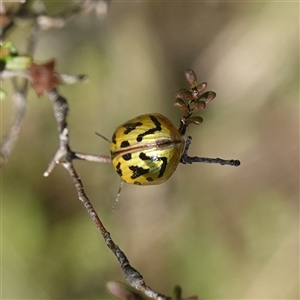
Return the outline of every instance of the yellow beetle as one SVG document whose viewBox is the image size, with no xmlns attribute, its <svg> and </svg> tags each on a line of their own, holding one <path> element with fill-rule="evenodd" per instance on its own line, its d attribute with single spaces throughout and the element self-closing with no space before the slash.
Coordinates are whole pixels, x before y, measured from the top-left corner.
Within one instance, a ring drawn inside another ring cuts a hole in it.
<svg viewBox="0 0 300 300">
<path fill-rule="evenodd" d="M 169 119 L 162 115 L 157 113 L 152 113 L 139 116 L 128 121 L 118 126 L 113 135 L 110 144 L 110 148 L 112 164 L 123 181 L 130 184 L 145 185 L 153 185 L 162 183 L 168 179 L 173 173 L 177 167 L 185 147 L 185 140 L 178 130 Z"/>
</svg>

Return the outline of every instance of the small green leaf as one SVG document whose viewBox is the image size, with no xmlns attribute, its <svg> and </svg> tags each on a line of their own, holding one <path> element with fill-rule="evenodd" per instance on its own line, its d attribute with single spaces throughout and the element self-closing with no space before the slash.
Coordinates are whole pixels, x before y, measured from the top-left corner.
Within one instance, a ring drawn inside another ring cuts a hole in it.
<svg viewBox="0 0 300 300">
<path fill-rule="evenodd" d="M 6 68 L 6 69 L 13 70 L 25 70 L 29 68 L 32 62 L 32 58 L 29 56 L 16 56 L 11 59 L 7 61 Z"/>
<path fill-rule="evenodd" d="M 0 49 L 5 49 L 9 50 L 10 53 L 14 53 L 17 54 L 17 51 L 12 42 L 8 40 L 9 41 L 6 41 L 3 43 L 4 44 L 0 46 Z"/>
<path fill-rule="evenodd" d="M 15 48 L 11 42 L 12 41 L 7 41 L 2 45 L 0 45 L 0 52 L 1 60 L 2 60 L 6 62 L 14 57 L 18 55 L 16 48 Z"/>
</svg>

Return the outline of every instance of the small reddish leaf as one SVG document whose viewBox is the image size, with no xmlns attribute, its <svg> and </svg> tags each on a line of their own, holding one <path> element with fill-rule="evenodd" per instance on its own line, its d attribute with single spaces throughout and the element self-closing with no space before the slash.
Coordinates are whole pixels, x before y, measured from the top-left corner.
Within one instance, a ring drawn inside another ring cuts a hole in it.
<svg viewBox="0 0 300 300">
<path fill-rule="evenodd" d="M 174 105 L 175 107 L 179 108 L 182 112 L 183 116 L 187 116 L 189 113 L 189 109 L 186 104 L 183 100 L 178 98 L 178 99 L 175 100 Z"/>
<path fill-rule="evenodd" d="M 194 88 L 197 84 L 197 79 L 196 75 L 193 70 L 189 69 L 188 68 L 185 72 L 185 76 L 188 84 L 191 88 Z"/>
<path fill-rule="evenodd" d="M 199 124 L 203 123 L 203 118 L 199 116 L 194 116 L 196 117 L 191 117 L 187 119 L 186 120 L 186 124 L 192 124 L 201 125 Z"/>
<path fill-rule="evenodd" d="M 186 103 L 184 102 L 185 101 L 179 98 L 177 98 L 174 102 L 174 106 L 180 108 L 184 107 L 185 106 L 186 108 Z"/>
<path fill-rule="evenodd" d="M 55 61 L 54 59 L 52 60 L 47 62 L 43 64 L 37 64 L 33 62 L 30 67 L 29 69 L 29 73 L 31 80 L 31 85 L 39 97 L 47 93 L 52 89 L 57 86 L 61 83 L 59 76 L 55 71 Z"/>
<path fill-rule="evenodd" d="M 190 103 L 190 107 L 192 108 L 193 112 L 196 112 L 200 110 L 204 110 L 206 107 L 206 103 L 203 101 L 201 101 L 197 99 L 197 100 L 194 101 Z"/>
<path fill-rule="evenodd" d="M 199 84 L 196 88 L 199 93 L 201 93 L 205 90 L 207 86 L 207 82 L 203 82 Z"/>
<path fill-rule="evenodd" d="M 190 100 L 194 99 L 194 98 L 192 94 L 189 90 L 185 89 L 180 89 L 175 95 L 176 98 L 178 98 L 186 100 Z"/>
<path fill-rule="evenodd" d="M 199 100 L 204 101 L 207 105 L 210 102 L 216 97 L 216 93 L 212 91 L 208 91 L 204 93 L 203 93 L 200 98 Z"/>
</svg>

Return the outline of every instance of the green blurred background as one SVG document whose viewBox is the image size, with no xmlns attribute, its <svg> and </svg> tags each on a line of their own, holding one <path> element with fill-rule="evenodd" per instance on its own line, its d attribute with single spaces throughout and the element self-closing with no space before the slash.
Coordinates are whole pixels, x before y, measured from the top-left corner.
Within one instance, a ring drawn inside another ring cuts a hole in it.
<svg viewBox="0 0 300 300">
<path fill-rule="evenodd" d="M 120 181 L 111 165 L 75 161 L 75 165 L 89 197 L 114 240 L 126 254 L 133 266 L 142 273 L 147 284 L 161 293 L 169 294 L 175 284 L 181 284 L 185 296 L 196 294 L 203 299 L 299 299 L 299 13 L 299 3 L 205 1 L 201 2 L 117 1 L 111 3 L 106 19 L 98 19 L 95 14 L 78 17 L 61 29 L 50 29 L 42 34 L 35 57 L 38 62 L 57 58 L 59 73 L 89 74 L 89 82 L 63 87 L 58 90 L 69 100 L 70 112 L 68 119 L 72 149 L 83 152 L 109 155 L 108 144 L 93 133 L 97 131 L 109 138 L 118 124 L 140 114 L 156 111 L 167 116 L 177 125 L 181 113 L 173 105 L 175 91 L 186 86 L 184 75 L 185 68 L 192 68 L 198 76 L 199 82 L 208 81 L 208 90 L 216 91 L 217 97 L 201 115 L 204 119 L 202 126 L 191 126 L 188 132 L 193 138 L 190 155 L 241 159 L 242 165 L 238 168 L 204 164 L 180 165 L 170 180 L 160 186 L 142 187 L 125 185 L 115 212 L 111 209 Z M 108 299 L 112 297 L 105 290 L 106 281 L 123 279 L 118 263 L 105 244 L 79 200 L 69 175 L 58 165 L 47 179 L 43 175 L 58 146 L 58 136 L 50 102 L 46 97 L 39 98 L 31 91 L 28 97 L 28 110 L 19 140 L 2 174 L 2 299 Z M 30 26 L 26 23 L 9 35 L 19 50 L 24 49 Z M 12 103 L 7 99 L 2 102 L 2 134 L 8 129 L 12 116 Z M 45 1 L 50 13 L 60 11 L 62 2 Z M 3 88 L 9 92 L 11 88 L 10 82 L 3 82 Z"/>
</svg>

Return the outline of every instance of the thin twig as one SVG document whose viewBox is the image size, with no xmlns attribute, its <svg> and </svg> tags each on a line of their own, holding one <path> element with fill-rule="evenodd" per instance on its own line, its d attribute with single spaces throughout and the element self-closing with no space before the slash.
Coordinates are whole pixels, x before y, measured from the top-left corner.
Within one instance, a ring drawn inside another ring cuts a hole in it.
<svg viewBox="0 0 300 300">
<path fill-rule="evenodd" d="M 109 156 L 100 156 L 89 154 L 82 153 L 76 152 L 74 152 L 74 158 L 75 158 L 87 161 L 101 163 L 111 163 L 111 157 Z"/>
<path fill-rule="evenodd" d="M 15 105 L 15 111 L 14 118 L 10 127 L 5 136 L 3 137 L 0 150 L 2 160 L 1 163 L 0 167 L 1 169 L 8 160 L 12 150 L 15 144 L 18 139 L 19 134 L 23 121 L 26 110 L 26 99 L 23 93 L 17 92 L 13 95 L 12 99 Z"/>
<path fill-rule="evenodd" d="M 27 71 L 28 70 L 10 70 L 6 69 L 8 70 L 2 70 L 4 71 L 0 72 L 0 78 L 1 80 L 10 79 L 16 77 L 20 78 L 29 79 L 30 77 Z"/>
<path fill-rule="evenodd" d="M 107 231 L 93 207 L 90 201 L 86 195 L 82 183 L 75 170 L 72 162 L 64 162 L 60 163 L 68 172 L 72 179 L 76 189 L 79 199 L 83 204 L 94 223 L 96 227 L 102 235 L 106 244 L 116 257 L 120 264 L 125 280 L 134 288 L 142 292 L 147 296 L 157 300 L 166 300 L 171 298 L 156 292 L 148 286 L 145 283 L 141 274 L 135 269 L 131 266 L 129 261 L 124 253 L 114 242 L 111 237 L 110 233 Z"/>
<path fill-rule="evenodd" d="M 222 165 L 226 165 L 238 167 L 241 163 L 239 160 L 235 160 L 231 159 L 227 160 L 219 158 L 215 158 L 201 157 L 196 156 L 192 157 L 188 155 L 188 150 L 192 140 L 192 136 L 188 136 L 186 140 L 185 148 L 182 156 L 180 160 L 181 163 L 186 164 L 191 164 L 197 162 L 204 163 L 217 164 Z"/>
</svg>

